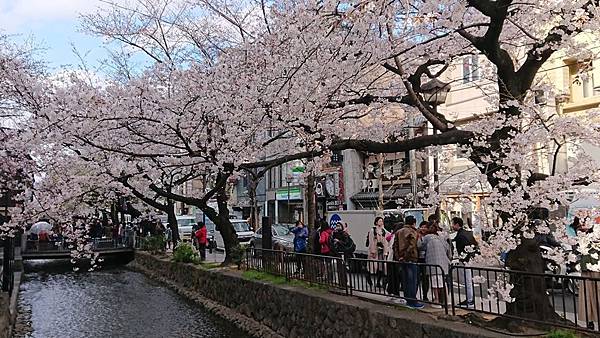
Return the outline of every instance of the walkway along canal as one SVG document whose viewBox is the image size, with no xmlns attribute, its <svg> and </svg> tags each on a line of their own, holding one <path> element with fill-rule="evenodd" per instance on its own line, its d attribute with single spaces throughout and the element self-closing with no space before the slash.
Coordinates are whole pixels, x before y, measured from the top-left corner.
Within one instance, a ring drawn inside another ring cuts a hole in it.
<svg viewBox="0 0 600 338">
<path fill-rule="evenodd" d="M 19 311 L 15 337 L 41 337 L 45 338 L 58 337 L 194 337 L 250 337 L 230 323 L 212 314 L 163 285 L 149 279 L 142 274 L 123 267 L 106 267 L 100 270 L 91 272 L 73 272 L 69 261 L 33 261 L 26 264 L 19 296 Z"/>
</svg>

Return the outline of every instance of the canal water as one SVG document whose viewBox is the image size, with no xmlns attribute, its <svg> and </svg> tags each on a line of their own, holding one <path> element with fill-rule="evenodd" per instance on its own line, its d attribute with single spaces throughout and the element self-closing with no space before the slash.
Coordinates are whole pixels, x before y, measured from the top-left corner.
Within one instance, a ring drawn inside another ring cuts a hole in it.
<svg viewBox="0 0 600 338">
<path fill-rule="evenodd" d="M 162 285 L 149 279 L 142 274 L 122 267 L 108 268 L 91 272 L 75 273 L 68 264 L 41 263 L 28 264 L 21 286 L 19 300 L 19 312 L 17 322 L 16 337 L 38 337 L 42 338 L 63 337 L 75 338 L 114 337 L 229 337 L 241 338 L 250 337 L 230 323 L 215 316 Z"/>
</svg>

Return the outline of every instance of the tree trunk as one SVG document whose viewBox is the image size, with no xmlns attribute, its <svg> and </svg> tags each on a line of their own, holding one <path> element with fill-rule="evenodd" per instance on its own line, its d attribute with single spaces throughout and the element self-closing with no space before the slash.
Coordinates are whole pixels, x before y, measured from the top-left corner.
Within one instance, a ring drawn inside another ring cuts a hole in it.
<svg viewBox="0 0 600 338">
<path fill-rule="evenodd" d="M 253 231 L 257 229 L 258 227 L 256 226 L 258 221 L 257 214 L 257 204 L 256 195 L 257 179 L 253 177 L 251 177 L 250 182 L 248 188 L 248 193 L 250 201 L 251 210 L 250 215 L 250 225 Z"/>
<path fill-rule="evenodd" d="M 308 248 L 308 252 L 312 252 L 312 238 L 313 230 L 316 229 L 316 204 L 314 186 L 315 183 L 313 174 L 310 172 L 306 179 L 306 190 L 305 194 L 307 210 L 307 219 L 306 225 L 308 229 L 309 237 Z"/>
<path fill-rule="evenodd" d="M 203 205 L 197 205 L 204 213 L 215 225 L 215 230 L 220 232 L 221 236 L 222 236 L 225 248 L 225 258 L 223 264 L 225 266 L 240 261 L 242 254 L 236 232 L 229 218 L 229 212 L 227 204 L 228 198 L 225 187 L 225 185 L 218 190 L 217 195 L 218 211 L 211 207 L 205 204 Z"/>
<path fill-rule="evenodd" d="M 167 203 L 167 207 L 166 209 L 168 221 L 168 226 L 171 230 L 172 234 L 173 246 L 174 247 L 179 243 L 180 239 L 175 211 L 174 204 L 172 200 L 168 200 Z"/>
<path fill-rule="evenodd" d="M 507 310 L 505 314 L 531 319 L 548 322 L 552 322 L 565 321 L 555 311 L 550 302 L 549 298 L 546 294 L 546 280 L 544 277 L 530 276 L 525 276 L 518 274 L 510 274 L 510 283 L 514 285 L 511 295 L 516 300 L 511 303 L 507 303 Z M 512 270 L 543 274 L 545 264 L 537 241 L 530 239 L 523 239 L 520 245 L 514 250 L 509 253 L 506 264 Z"/>
<path fill-rule="evenodd" d="M 524 276 L 517 274 L 510 274 L 510 283 L 514 286 L 511 292 L 511 297 L 515 298 L 515 302 L 507 303 L 507 314 L 521 318 L 557 322 L 562 320 L 555 312 L 546 293 L 546 286 L 544 277 Z M 505 127 L 496 131 L 488 140 L 490 147 L 475 147 L 471 159 L 474 163 L 479 165 L 480 172 L 486 175 L 488 183 L 502 195 L 510 197 L 514 187 L 520 187 L 521 177 L 519 175 L 504 182 L 493 174 L 510 169 L 500 164 L 502 159 L 508 155 L 502 151 L 500 144 L 511 137 L 511 133 L 515 131 L 514 127 Z M 506 265 L 512 270 L 543 274 L 545 266 L 539 246 L 536 240 L 523 238 L 521 230 L 513 232 L 517 238 L 521 238 L 521 242 L 516 249 L 509 252 Z M 519 115 L 514 106 L 505 109 L 504 114 L 508 116 Z M 505 224 L 509 221 L 511 216 L 504 212 L 499 212 L 500 216 Z M 485 155 L 495 160 L 491 163 L 485 163 L 480 160 Z M 502 187 L 501 183 L 508 183 L 509 187 Z M 519 168 L 512 168 L 513 171 Z"/>
</svg>

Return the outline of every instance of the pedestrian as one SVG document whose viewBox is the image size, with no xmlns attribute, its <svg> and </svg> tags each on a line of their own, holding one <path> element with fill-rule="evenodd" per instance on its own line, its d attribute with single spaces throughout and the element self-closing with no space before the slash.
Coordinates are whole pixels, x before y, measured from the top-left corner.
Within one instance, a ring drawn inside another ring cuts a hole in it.
<svg viewBox="0 0 600 338">
<path fill-rule="evenodd" d="M 109 227 L 111 228 L 112 232 L 112 237 L 113 241 L 115 244 L 116 246 L 119 242 L 119 229 L 118 224 L 115 224 L 109 223 Z"/>
<path fill-rule="evenodd" d="M 172 230 L 171 228 L 167 226 L 164 231 L 165 238 L 166 242 L 166 245 L 168 249 L 173 249 L 172 244 L 173 237 L 172 234 Z"/>
<path fill-rule="evenodd" d="M 330 247 L 335 255 L 341 259 L 336 259 L 336 263 L 339 284 L 344 288 L 347 284 L 347 273 L 348 269 L 347 264 L 349 264 L 350 260 L 353 256 L 354 251 L 356 250 L 356 245 L 349 234 L 347 225 L 341 222 L 337 222 L 335 230 L 330 237 Z"/>
<path fill-rule="evenodd" d="M 402 274 L 400 264 L 394 256 L 394 252 L 393 248 L 395 241 L 396 233 L 404 226 L 403 222 L 396 222 L 392 230 L 386 237 L 389 243 L 388 248 L 389 253 L 387 259 L 389 263 L 387 265 L 388 278 L 387 289 L 388 294 L 392 296 L 389 300 L 395 303 L 401 304 L 405 304 L 406 302 L 404 299 L 398 298 L 400 295 Z"/>
<path fill-rule="evenodd" d="M 333 232 L 333 229 L 329 226 L 327 222 L 321 222 L 321 225 L 319 235 L 320 253 L 321 255 L 325 255 L 327 256 L 332 255 L 332 251 L 330 245 L 330 237 Z"/>
<path fill-rule="evenodd" d="M 455 216 L 452 220 L 452 227 L 456 234 L 454 241 L 456 245 L 456 249 L 459 256 L 459 264 L 464 267 L 458 270 L 458 281 L 464 281 L 466 290 L 466 299 L 458 304 L 460 306 L 474 308 L 474 298 L 472 278 L 472 270 L 468 266 L 471 260 L 476 254 L 478 250 L 478 246 L 472 231 L 464 229 L 464 223 L 462 219 Z"/>
<path fill-rule="evenodd" d="M 336 223 L 336 229 L 334 230 L 330 239 L 330 247 L 335 255 L 342 257 L 346 260 L 351 259 L 356 248 L 356 246 L 354 242 L 349 234 L 347 225 L 341 222 Z"/>
<path fill-rule="evenodd" d="M 296 266 L 298 274 L 302 272 L 303 266 L 303 262 L 304 258 L 301 254 L 306 254 L 307 249 L 308 229 L 304 226 L 303 222 L 299 220 L 295 222 L 295 227 L 290 231 L 294 234 L 294 238 L 293 242 L 294 246 L 294 252 L 301 255 L 296 255 Z"/>
<path fill-rule="evenodd" d="M 447 297 L 445 289 L 446 277 L 448 273 L 451 261 L 452 253 L 449 245 L 444 234 L 438 226 L 434 224 L 429 227 L 428 233 L 419 240 L 419 250 L 425 252 L 426 274 L 420 274 L 421 280 L 427 280 L 431 284 L 432 294 L 432 300 L 435 304 L 431 306 L 435 308 L 440 308 L 447 303 Z"/>
<path fill-rule="evenodd" d="M 396 235 L 394 249 L 394 253 L 396 257 L 402 264 L 402 282 L 404 298 L 406 299 L 408 306 L 414 309 L 420 309 L 425 306 L 417 300 L 416 295 L 418 284 L 418 269 L 416 264 L 418 260 L 418 252 L 417 241 L 418 233 L 416 227 L 416 219 L 412 216 L 406 216 L 404 227 L 397 232 Z"/>
<path fill-rule="evenodd" d="M 313 231 L 309 234 L 310 238 L 311 248 L 311 252 L 316 255 L 321 255 L 320 236 L 321 222 L 319 222 Z"/>
<path fill-rule="evenodd" d="M 577 235 L 577 233 L 580 227 L 581 226 L 579 217 L 575 216 L 572 223 L 567 227 L 567 235 L 569 235 L 571 237 L 576 237 Z"/>
<path fill-rule="evenodd" d="M 384 219 L 381 217 L 376 217 L 374 221 L 374 225 L 367 235 L 368 259 L 371 260 L 375 260 L 378 262 L 367 262 L 369 275 L 367 281 L 371 286 L 372 284 L 370 274 L 377 276 L 375 288 L 386 288 L 382 284 L 382 279 L 384 284 L 386 283 L 385 278 L 385 263 L 381 262 L 387 259 L 389 251 L 389 243 L 386 238 L 389 233 L 384 229 Z"/>
<path fill-rule="evenodd" d="M 204 222 L 199 221 L 201 222 L 197 222 L 198 228 L 194 234 L 195 239 L 196 238 L 198 245 L 198 249 L 200 253 L 200 257 L 201 261 L 205 261 L 206 259 L 206 249 L 208 242 L 207 234 L 207 230 L 205 225 Z"/>
<path fill-rule="evenodd" d="M 332 236 L 333 230 L 326 221 L 322 221 L 321 224 L 319 240 L 320 247 L 320 251 L 321 255 L 326 256 L 333 256 L 333 252 L 330 246 L 330 237 Z M 330 281 L 333 277 L 333 268 L 331 264 L 331 260 L 327 258 L 323 259 L 323 265 L 321 271 L 326 273 Z"/>
<path fill-rule="evenodd" d="M 192 225 L 192 231 L 190 235 L 190 240 L 193 247 L 197 249 L 199 248 L 198 243 L 198 241 L 195 235 L 198 230 L 200 229 L 199 224 L 200 222 L 197 223 Z"/>
<path fill-rule="evenodd" d="M 419 246 L 419 256 L 418 260 L 419 266 L 418 265 L 419 270 L 420 282 L 422 298 L 424 301 L 428 301 L 429 285 L 429 279 L 425 276 L 427 276 L 427 272 L 426 259 L 426 247 Z M 424 238 L 429 232 L 430 228 L 433 229 L 437 228 L 435 221 L 431 222 L 426 221 L 422 221 L 419 226 L 418 231 L 418 242 Z"/>
</svg>

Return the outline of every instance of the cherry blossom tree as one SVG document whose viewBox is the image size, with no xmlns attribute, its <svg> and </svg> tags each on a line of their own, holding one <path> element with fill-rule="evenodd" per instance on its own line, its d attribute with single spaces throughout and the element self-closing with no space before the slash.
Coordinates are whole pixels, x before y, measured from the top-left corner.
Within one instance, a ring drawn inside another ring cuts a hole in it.
<svg viewBox="0 0 600 338">
<path fill-rule="evenodd" d="M 573 56 L 588 55 L 591 47 L 577 39 L 577 35 L 597 28 L 597 1 L 516 2 L 511 0 L 363 1 L 298 1 L 281 3 L 198 1 L 176 2 L 149 0 L 132 7 L 117 6 L 84 18 L 84 27 L 90 32 L 122 43 L 121 54 L 141 53 L 151 59 L 145 68 L 132 69 L 122 59 L 113 65 L 118 77 L 103 84 L 90 84 L 76 81 L 55 90 L 52 104 L 41 115 L 65 140 L 85 156 L 95 155 L 130 189 L 153 192 L 165 198 L 199 206 L 224 234 L 228 259 L 237 243 L 228 217 L 226 179 L 246 169 L 260 172 L 291 160 L 318 157 L 335 150 L 352 149 L 374 153 L 390 153 L 448 145 L 462 145 L 479 172 L 471 180 L 490 187 L 491 193 L 484 203 L 498 221 L 485 226 L 492 238 L 481 245 L 481 260 L 494 260 L 500 252 L 510 252 L 507 264 L 511 269 L 543 273 L 542 256 L 533 235 L 550 231 L 545 226 L 531 226 L 532 210 L 539 207 L 556 209 L 567 204 L 567 192 L 579 194 L 582 186 L 598 181 L 598 166 L 578 144 L 587 143 L 598 144 L 598 128 L 593 111 L 577 118 L 550 114 L 533 105 L 533 89 L 553 87 L 536 79 L 539 69 L 559 50 Z M 450 117 L 435 110 L 424 93 L 423 85 L 426 80 L 441 78 L 464 55 L 477 55 L 485 60 L 485 76 L 491 83 L 485 93 L 495 112 L 476 114 L 473 122 L 458 128 Z M 558 319 L 544 293 L 522 294 L 516 286 L 511 293 L 515 300 L 508 313 L 543 320 Z M 575 148 L 572 160 L 579 164 L 565 174 L 554 169 L 540 172 L 540 148 L 564 147 Z M 179 170 L 172 180 L 179 183 L 205 174 L 214 183 L 200 196 L 187 196 L 171 191 L 163 176 L 171 167 Z M 418 134 L 412 138 L 407 131 L 421 117 L 440 132 L 432 135 Z M 431 204 L 439 200 L 432 188 L 426 196 Z M 219 201 L 217 210 L 207 206 L 213 196 Z M 556 220 L 559 234 L 565 220 Z"/>
</svg>

